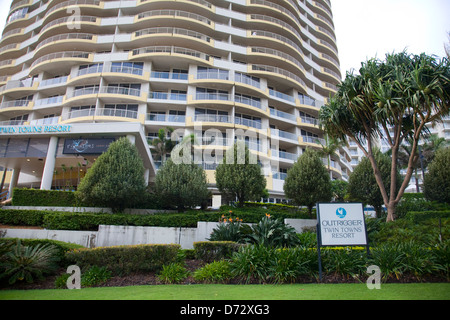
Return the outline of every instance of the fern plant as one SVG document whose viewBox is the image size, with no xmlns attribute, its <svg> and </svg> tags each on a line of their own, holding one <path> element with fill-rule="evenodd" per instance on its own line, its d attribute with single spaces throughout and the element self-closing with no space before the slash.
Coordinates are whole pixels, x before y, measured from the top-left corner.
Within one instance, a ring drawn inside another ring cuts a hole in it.
<svg viewBox="0 0 450 320">
<path fill-rule="evenodd" d="M 246 236 L 246 242 L 254 244 L 262 245 L 268 247 L 288 247 L 295 246 L 301 243 L 298 237 L 294 228 L 285 224 L 281 219 L 273 219 L 267 214 L 258 223 L 252 226 L 252 232 Z"/>
<path fill-rule="evenodd" d="M 2 262 L 1 263 L 1 267 L 5 270 L 1 277 L 9 277 L 8 284 L 14 284 L 17 280 L 21 281 L 24 280 L 30 283 L 34 281 L 35 278 L 42 279 L 44 275 L 56 271 L 57 267 L 57 261 L 59 260 L 56 247 L 51 245 L 23 246 L 19 239 L 16 244 L 12 247 L 10 251 L 5 254 Z"/>
</svg>

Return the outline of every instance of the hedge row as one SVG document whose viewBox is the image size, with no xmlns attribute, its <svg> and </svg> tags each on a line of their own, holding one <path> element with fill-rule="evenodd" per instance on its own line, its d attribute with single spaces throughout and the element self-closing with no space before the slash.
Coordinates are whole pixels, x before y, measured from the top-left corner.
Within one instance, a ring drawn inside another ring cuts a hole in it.
<svg viewBox="0 0 450 320">
<path fill-rule="evenodd" d="M 142 226 L 177 227 L 197 227 L 197 221 L 216 222 L 222 219 L 222 216 L 233 217 L 237 216 L 247 223 L 256 223 L 264 216 L 266 211 L 262 210 L 258 212 L 238 212 L 240 213 L 226 211 L 216 212 L 197 212 L 193 211 L 186 213 L 177 214 L 167 213 L 160 213 L 151 215 L 94 213 L 73 213 L 49 211 L 4 209 L 0 211 L 0 223 L 6 225 L 29 226 L 40 226 L 47 229 L 58 230 L 97 230 L 99 225 L 119 225 Z M 273 218 L 291 218 L 296 216 L 289 213 L 274 213 Z"/>
<path fill-rule="evenodd" d="M 194 254 L 195 258 L 209 263 L 210 262 L 216 261 L 224 259 L 229 259 L 232 257 L 233 253 L 238 251 L 244 244 L 239 244 L 235 242 L 229 241 L 201 241 L 194 243 Z"/>
<path fill-rule="evenodd" d="M 419 223 L 429 219 L 438 218 L 444 219 L 445 218 L 450 218 L 450 211 L 431 211 L 417 212 L 413 211 L 407 213 L 406 218 L 415 223 Z"/>
<path fill-rule="evenodd" d="M 159 271 L 163 265 L 177 262 L 178 253 L 180 249 L 180 245 L 174 244 L 149 244 L 147 245 L 119 246 L 105 247 L 101 247 L 90 249 L 85 248 L 72 250 L 66 253 L 66 258 L 69 262 L 78 265 L 82 270 L 86 270 L 93 266 L 105 267 L 116 275 L 126 275 L 135 272 Z"/>
<path fill-rule="evenodd" d="M 13 192 L 13 196 L 12 205 L 17 206 L 49 206 L 72 207 L 77 206 L 77 202 L 75 197 L 75 193 L 70 191 L 43 190 L 35 189 L 19 188 L 15 188 Z"/>
</svg>

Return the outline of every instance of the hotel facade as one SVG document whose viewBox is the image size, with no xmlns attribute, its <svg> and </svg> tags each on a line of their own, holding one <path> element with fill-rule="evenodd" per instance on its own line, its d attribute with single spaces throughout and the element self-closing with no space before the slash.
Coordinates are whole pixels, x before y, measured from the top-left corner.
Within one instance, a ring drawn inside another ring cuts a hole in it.
<svg viewBox="0 0 450 320">
<path fill-rule="evenodd" d="M 330 0 L 134 0 L 114 1 L 80 0 L 61 1 L 13 0 L 0 43 L 0 166 L 5 168 L 2 185 L 11 191 L 16 186 L 52 189 L 74 188 L 95 160 L 113 140 L 126 136 L 136 145 L 144 162 L 146 179 L 151 184 L 161 163 L 160 158 L 151 152 L 152 140 L 156 138 L 159 129 L 171 127 L 175 130 L 174 139 L 195 134 L 195 150 L 209 155 L 214 161 L 201 159 L 199 164 L 205 168 L 213 195 L 213 204 L 219 205 L 221 199 L 214 185 L 214 169 L 221 160 L 219 156 L 237 140 L 243 140 L 264 168 L 271 203 L 284 199 L 283 186 L 287 171 L 307 147 L 322 149 L 326 141 L 317 119 L 320 108 L 334 92 L 341 78 Z M 352 170 L 349 149 L 343 148 L 323 160 L 333 179 L 346 179 Z"/>
</svg>

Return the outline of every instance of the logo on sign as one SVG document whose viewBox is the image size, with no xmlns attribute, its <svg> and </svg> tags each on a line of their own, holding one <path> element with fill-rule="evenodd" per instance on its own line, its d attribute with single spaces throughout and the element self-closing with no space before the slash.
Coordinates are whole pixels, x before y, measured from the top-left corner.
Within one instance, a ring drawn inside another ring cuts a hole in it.
<svg viewBox="0 0 450 320">
<path fill-rule="evenodd" d="M 347 213 L 345 209 L 341 207 L 336 210 L 336 214 L 340 219 L 341 217 L 341 219 L 345 217 Z"/>
</svg>

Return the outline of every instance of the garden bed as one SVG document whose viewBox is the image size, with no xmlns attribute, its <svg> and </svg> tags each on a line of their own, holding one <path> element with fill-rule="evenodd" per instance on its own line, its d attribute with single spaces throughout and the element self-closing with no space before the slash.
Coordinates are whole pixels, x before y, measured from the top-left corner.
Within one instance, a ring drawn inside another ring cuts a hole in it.
<svg viewBox="0 0 450 320">
<path fill-rule="evenodd" d="M 120 287 L 146 285 L 165 285 L 158 278 L 156 272 L 134 273 L 123 276 L 113 276 L 106 282 L 95 287 Z M 55 289 L 55 281 L 58 276 L 65 273 L 65 269 L 61 269 L 57 275 L 47 277 L 43 280 L 37 281 L 33 283 L 27 283 L 23 282 L 8 286 L 0 287 L 0 290 L 20 290 L 43 289 Z M 388 279 L 385 283 L 448 283 L 447 279 L 441 276 L 427 275 L 419 279 L 415 276 L 411 274 L 404 274 L 397 279 L 393 278 Z M 355 278 L 348 276 L 333 274 L 323 274 L 322 283 L 336 284 L 341 283 L 365 283 L 367 280 L 367 276 Z M 185 262 L 186 269 L 192 273 L 206 264 L 203 260 L 187 259 Z M 299 284 L 319 283 L 317 278 L 306 276 L 301 276 L 294 282 Z M 202 283 L 195 280 L 192 274 L 179 284 L 186 285 L 193 285 Z M 233 279 L 226 284 L 243 284 L 237 279 Z M 259 280 L 253 279 L 247 284 L 260 284 Z"/>
</svg>

